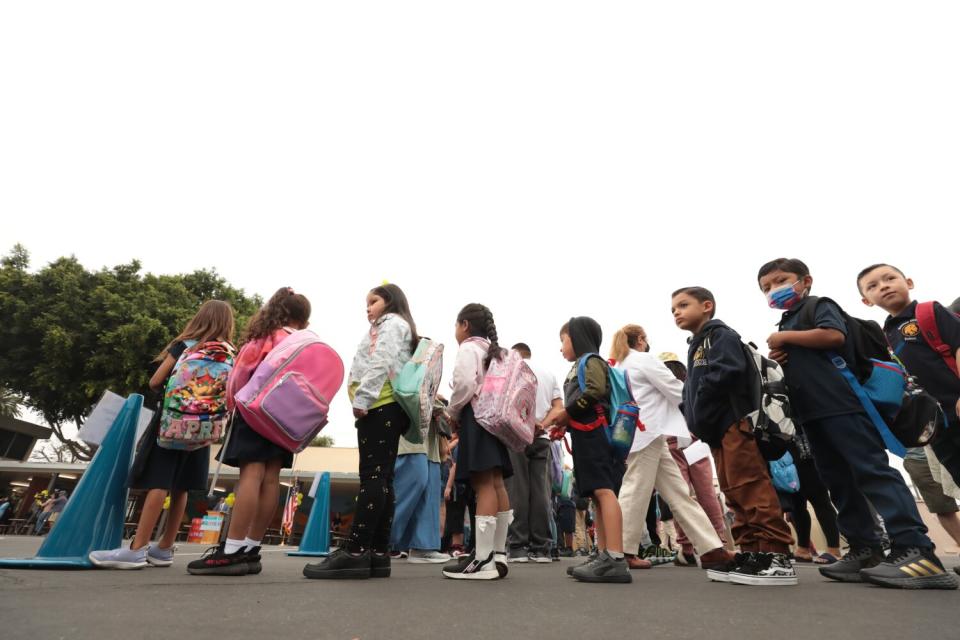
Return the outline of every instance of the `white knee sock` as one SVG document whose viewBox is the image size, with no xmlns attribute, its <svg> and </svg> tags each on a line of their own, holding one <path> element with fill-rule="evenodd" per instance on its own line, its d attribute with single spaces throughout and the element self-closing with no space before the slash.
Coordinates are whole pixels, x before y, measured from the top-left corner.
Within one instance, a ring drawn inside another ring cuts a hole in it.
<svg viewBox="0 0 960 640">
<path fill-rule="evenodd" d="M 261 546 L 261 540 L 256 540 L 246 537 L 243 542 L 245 551 L 251 551 L 254 547 Z"/>
<path fill-rule="evenodd" d="M 245 545 L 244 540 L 239 540 L 227 538 L 225 542 L 224 552 L 227 554 L 232 554 L 243 549 Z"/>
<path fill-rule="evenodd" d="M 494 550 L 495 539 L 497 531 L 497 516 L 481 516 L 477 515 L 476 520 L 477 529 L 476 536 L 476 558 L 480 561 L 486 560 Z"/>
<path fill-rule="evenodd" d="M 506 554 L 506 543 L 508 535 L 508 530 L 510 525 L 514 519 L 514 511 L 511 509 L 506 511 L 498 512 L 496 517 L 497 523 L 496 535 L 494 541 L 494 552 L 498 554 Z"/>
</svg>

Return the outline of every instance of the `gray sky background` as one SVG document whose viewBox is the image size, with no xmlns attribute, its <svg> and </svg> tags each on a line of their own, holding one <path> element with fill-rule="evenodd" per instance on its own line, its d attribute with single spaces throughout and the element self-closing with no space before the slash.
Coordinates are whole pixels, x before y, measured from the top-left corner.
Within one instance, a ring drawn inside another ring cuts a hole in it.
<svg viewBox="0 0 960 640">
<path fill-rule="evenodd" d="M 313 328 L 349 362 L 365 330 L 364 295 L 385 278 L 406 289 L 421 332 L 446 342 L 448 372 L 456 354 L 453 323 L 462 304 L 477 301 L 492 307 L 503 344 L 527 340 L 536 357 L 564 375 L 556 331 L 572 315 L 593 315 L 608 336 L 628 321 L 646 326 L 654 349 L 685 353 L 685 336 L 671 322 L 669 292 L 698 283 L 716 292 L 719 315 L 749 339 L 762 344 L 777 319 L 756 287 L 756 269 L 771 257 L 801 257 L 814 270 L 814 292 L 836 298 L 850 313 L 881 319 L 860 304 L 854 281 L 858 269 L 877 260 L 898 264 L 917 280 L 917 297 L 949 301 L 960 295 L 955 262 L 960 164 L 960 85 L 956 81 L 958 5 L 946 1 L 910 6 L 889 2 L 729 3 L 413 2 L 322 3 L 6 3 L 0 7 L 0 235 L 3 252 L 19 241 L 30 249 L 35 267 L 68 253 L 92 268 L 140 259 L 147 271 L 169 273 L 214 266 L 233 284 L 266 297 L 281 285 L 306 293 L 314 305 Z M 356 445 L 345 391 L 336 401 L 328 433 L 342 446 Z"/>
</svg>

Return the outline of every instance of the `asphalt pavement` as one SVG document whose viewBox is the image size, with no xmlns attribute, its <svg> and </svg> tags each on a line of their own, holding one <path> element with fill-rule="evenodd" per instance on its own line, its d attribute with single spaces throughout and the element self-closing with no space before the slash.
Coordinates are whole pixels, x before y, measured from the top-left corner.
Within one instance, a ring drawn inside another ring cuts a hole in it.
<svg viewBox="0 0 960 640">
<path fill-rule="evenodd" d="M 634 572 L 631 585 L 593 585 L 577 583 L 564 574 L 572 559 L 545 565 L 512 565 L 507 579 L 489 582 L 460 582 L 442 578 L 439 567 L 395 561 L 391 579 L 352 581 L 306 580 L 300 572 L 307 559 L 286 556 L 286 548 L 266 547 L 261 575 L 238 577 L 198 577 L 187 574 L 184 567 L 205 549 L 201 545 L 180 545 L 174 566 L 133 571 L 81 570 L 0 570 L 0 639 L 12 640 L 144 638 L 237 640 L 324 639 L 510 640 L 524 638 L 753 640 L 833 639 L 866 640 L 960 637 L 960 591 L 911 592 L 827 582 L 809 565 L 799 565 L 800 585 L 793 587 L 753 587 L 710 583 L 700 569 L 665 566 Z M 32 556 L 41 540 L 33 537 L 0 537 L 0 557 Z M 945 559 L 950 566 L 958 564 L 955 557 Z"/>
</svg>

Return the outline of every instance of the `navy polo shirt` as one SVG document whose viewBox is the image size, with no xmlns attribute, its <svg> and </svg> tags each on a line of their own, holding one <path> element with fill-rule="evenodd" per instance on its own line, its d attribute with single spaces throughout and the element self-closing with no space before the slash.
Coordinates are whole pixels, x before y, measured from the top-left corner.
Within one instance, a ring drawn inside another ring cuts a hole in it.
<svg viewBox="0 0 960 640">
<path fill-rule="evenodd" d="M 922 387 L 939 401 L 951 425 L 960 425 L 960 420 L 956 412 L 956 406 L 960 393 L 960 379 L 951 370 L 941 356 L 929 345 L 921 334 L 916 317 L 917 302 L 913 302 L 897 316 L 888 316 L 883 327 L 888 341 L 903 363 L 910 375 L 916 377 Z M 960 345 L 960 319 L 938 303 L 934 303 L 934 316 L 943 342 L 950 347 L 951 352 L 955 354 Z"/>
<path fill-rule="evenodd" d="M 833 363 L 825 350 L 813 349 L 787 344 L 785 350 L 789 359 L 783 368 L 794 417 L 803 423 L 829 417 L 864 412 L 863 406 L 847 382 Z M 849 333 L 842 310 L 830 300 L 821 300 L 817 303 L 814 327 L 801 327 L 800 311 L 810 300 L 805 299 L 784 314 L 780 323 L 780 329 L 784 331 L 820 328 L 836 329 L 848 337 Z M 852 343 L 848 340 L 836 353 L 851 365 L 855 360 Z"/>
</svg>

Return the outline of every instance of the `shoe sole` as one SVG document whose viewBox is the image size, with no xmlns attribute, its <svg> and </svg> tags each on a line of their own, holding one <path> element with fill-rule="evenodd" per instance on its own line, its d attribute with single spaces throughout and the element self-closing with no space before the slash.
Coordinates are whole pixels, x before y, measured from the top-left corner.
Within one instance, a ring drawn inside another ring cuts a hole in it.
<svg viewBox="0 0 960 640">
<path fill-rule="evenodd" d="M 262 571 L 262 565 L 260 561 L 248 563 L 248 575 L 259 575 Z"/>
<path fill-rule="evenodd" d="M 911 578 L 888 578 L 866 575 L 863 576 L 865 582 L 887 588 L 894 588 L 912 590 L 930 589 L 945 590 L 956 590 L 960 585 L 955 577 L 946 573 L 933 576 Z"/>
<path fill-rule="evenodd" d="M 145 561 L 142 563 L 136 563 L 116 561 L 100 561 L 89 558 L 90 562 L 98 568 L 124 570 L 137 570 L 145 568 L 150 565 Z"/>
<path fill-rule="evenodd" d="M 575 574 L 572 576 L 577 582 L 592 583 L 610 583 L 623 584 L 632 583 L 632 577 L 629 573 L 624 575 L 602 576 L 579 576 Z"/>
<path fill-rule="evenodd" d="M 391 570 L 390 566 L 385 568 L 378 568 L 370 570 L 370 578 L 387 578 L 391 577 Z"/>
<path fill-rule="evenodd" d="M 509 563 L 528 563 L 530 560 L 527 558 L 508 558 L 507 561 Z"/>
<path fill-rule="evenodd" d="M 229 565 L 224 567 L 210 568 L 187 568 L 188 573 L 192 575 L 210 575 L 233 576 L 241 576 L 248 575 L 249 572 L 246 564 L 238 564 L 236 565 Z"/>
<path fill-rule="evenodd" d="M 146 561 L 152 566 L 157 567 L 169 567 L 173 565 L 173 560 L 164 560 L 152 558 L 148 556 Z"/>
<path fill-rule="evenodd" d="M 367 579 L 373 576 L 373 570 L 369 568 L 315 570 L 310 570 L 309 565 L 303 569 L 303 575 L 309 579 Z"/>
<path fill-rule="evenodd" d="M 406 559 L 408 564 L 443 564 L 450 561 L 451 558 L 436 559 L 422 558 L 411 558 Z"/>
<path fill-rule="evenodd" d="M 788 577 L 763 577 L 732 573 L 729 576 L 729 582 L 735 584 L 754 586 L 791 586 L 796 585 L 800 582 L 796 576 Z"/>
<path fill-rule="evenodd" d="M 859 573 L 852 573 L 828 574 L 822 569 L 819 571 L 820 575 L 831 580 L 844 583 L 861 583 L 865 582 Z"/>
<path fill-rule="evenodd" d="M 553 560 L 549 558 L 538 558 L 534 559 L 530 559 L 531 564 L 532 563 L 541 564 L 549 564 L 553 562 Z"/>
<path fill-rule="evenodd" d="M 720 571 L 712 570 L 707 570 L 706 573 L 707 576 L 710 581 L 722 583 L 729 583 L 731 582 L 729 573 Z"/>
<path fill-rule="evenodd" d="M 468 573 L 443 571 L 443 576 L 447 578 L 458 580 L 496 580 L 501 578 L 500 574 L 497 569 Z"/>
</svg>

